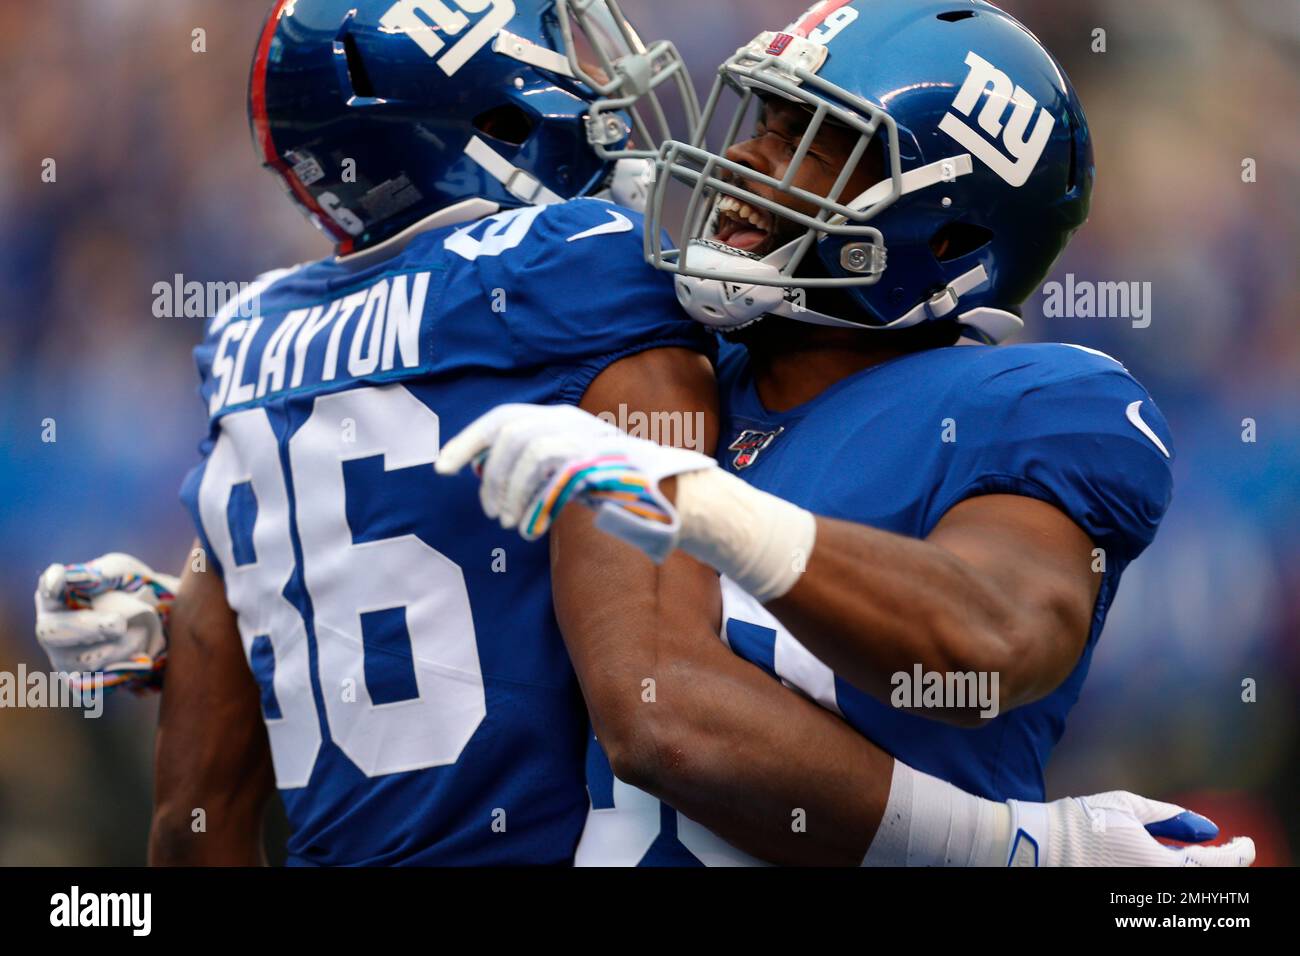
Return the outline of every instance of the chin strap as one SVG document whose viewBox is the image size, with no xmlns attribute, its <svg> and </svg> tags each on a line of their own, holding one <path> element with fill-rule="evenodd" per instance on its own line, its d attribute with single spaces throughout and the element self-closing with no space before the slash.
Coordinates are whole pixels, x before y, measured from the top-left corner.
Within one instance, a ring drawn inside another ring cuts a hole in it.
<svg viewBox="0 0 1300 956">
<path fill-rule="evenodd" d="M 810 324 L 822 326 L 871 330 L 876 327 L 867 326 L 862 323 L 845 320 L 801 306 L 796 303 L 787 300 L 766 314 L 775 315 Z"/>
<path fill-rule="evenodd" d="M 957 315 L 956 320 L 959 325 L 977 331 L 987 338 L 991 344 L 998 344 L 1022 329 L 1024 325 L 1023 319 L 1007 311 L 986 307 L 980 307 Z"/>
<path fill-rule="evenodd" d="M 950 319 L 961 325 L 977 330 L 996 344 L 1023 327 L 1023 320 L 1011 313 L 987 307 L 981 307 L 957 313 L 960 298 L 984 285 L 989 280 L 982 264 L 977 266 L 952 280 L 947 287 L 894 320 L 882 326 L 870 326 L 863 323 L 845 320 L 801 306 L 796 302 L 786 298 L 767 313 L 806 323 L 825 326 L 854 328 L 872 331 L 908 328 L 929 320 Z"/>
<path fill-rule="evenodd" d="M 928 320 L 948 318 L 956 311 L 960 297 L 986 284 L 989 279 L 983 265 L 978 265 L 954 279 L 942 290 L 886 325 L 882 328 L 906 328 Z"/>
<path fill-rule="evenodd" d="M 465 149 L 465 155 L 480 166 L 491 176 L 503 185 L 507 192 L 522 202 L 531 205 L 548 205 L 563 202 L 562 197 L 555 193 L 529 172 L 514 165 L 480 138 L 476 136 L 470 140 Z"/>
<path fill-rule="evenodd" d="M 675 277 L 679 301 L 696 320 L 716 328 L 742 328 L 769 314 L 816 325 L 873 331 L 906 328 L 931 320 L 949 320 L 974 329 L 995 344 L 1023 326 L 1022 321 L 1011 313 L 985 306 L 958 312 L 961 298 L 988 283 L 988 274 L 981 264 L 958 276 L 936 294 L 886 324 L 874 326 L 861 321 L 850 321 L 805 307 L 803 290 L 796 286 L 781 286 L 753 280 L 777 278 L 799 240 L 795 241 L 761 259 L 709 241 L 694 240 L 683 255 L 699 271 L 714 271 L 720 278 L 702 280 L 696 275 Z"/>
</svg>

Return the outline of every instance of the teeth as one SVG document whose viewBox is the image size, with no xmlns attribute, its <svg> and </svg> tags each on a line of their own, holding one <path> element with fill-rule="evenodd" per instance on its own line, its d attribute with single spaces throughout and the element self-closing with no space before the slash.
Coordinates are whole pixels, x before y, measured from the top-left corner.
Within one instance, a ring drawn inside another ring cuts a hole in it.
<svg viewBox="0 0 1300 956">
<path fill-rule="evenodd" d="M 766 229 L 767 217 L 765 212 L 755 209 L 748 204 L 729 196 L 724 196 L 719 200 L 717 207 L 719 211 L 730 215 L 734 218 L 745 221 L 758 228 Z"/>
</svg>

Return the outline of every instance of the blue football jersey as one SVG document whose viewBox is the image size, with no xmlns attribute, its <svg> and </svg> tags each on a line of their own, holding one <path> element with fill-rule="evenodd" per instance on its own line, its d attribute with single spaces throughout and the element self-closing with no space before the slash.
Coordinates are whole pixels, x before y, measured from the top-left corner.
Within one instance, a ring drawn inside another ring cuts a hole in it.
<svg viewBox="0 0 1300 956">
<path fill-rule="evenodd" d="M 211 429 L 181 493 L 227 593 L 260 694 L 279 789 L 292 827 L 291 864 L 542 864 L 571 862 L 587 806 L 583 762 L 588 720 L 552 611 L 546 542 L 526 543 L 482 516 L 474 476 L 437 477 L 432 467 L 441 442 L 501 402 L 577 403 L 595 376 L 617 359 L 657 345 L 713 351 L 713 339 L 678 311 L 671 282 L 643 264 L 640 216 L 600 200 L 578 200 L 554 206 L 525 208 L 425 232 L 382 261 L 344 264 L 332 259 L 267 275 L 210 322 L 196 357 Z"/>
<path fill-rule="evenodd" d="M 1077 523 L 1104 552 L 1104 570 L 1086 648 L 1069 677 L 1044 699 L 991 718 L 975 729 L 957 727 L 892 707 L 846 683 L 810 653 L 760 603 L 723 578 L 723 638 L 734 651 L 843 717 L 865 736 L 910 765 L 988 799 L 1044 800 L 1043 770 L 1084 681 L 1098 636 L 1125 567 L 1150 543 L 1170 500 L 1172 447 L 1167 425 L 1146 391 L 1113 358 L 1074 345 L 1038 344 L 995 347 L 957 346 L 903 356 L 844 379 L 804 405 L 779 414 L 766 411 L 756 393 L 746 353 L 742 348 L 726 348 L 719 370 L 723 418 L 719 455 L 722 465 L 751 484 L 821 514 L 917 538 L 926 537 L 948 510 L 966 498 L 991 493 L 1024 495 L 1053 504 Z M 650 797 L 612 779 L 602 751 L 592 742 L 588 754 L 593 806 L 578 861 L 609 864 L 753 863 L 752 859 Z"/>
</svg>

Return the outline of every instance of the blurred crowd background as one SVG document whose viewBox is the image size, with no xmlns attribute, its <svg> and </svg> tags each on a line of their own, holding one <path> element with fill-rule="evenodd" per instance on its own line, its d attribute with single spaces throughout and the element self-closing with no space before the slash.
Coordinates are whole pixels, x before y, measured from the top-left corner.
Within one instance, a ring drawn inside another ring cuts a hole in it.
<svg viewBox="0 0 1300 956">
<path fill-rule="evenodd" d="M 1300 494 L 1300 127 L 1294 117 L 1300 89 L 1300 6 L 1292 0 L 1009 0 L 1004 5 L 1044 39 L 1078 87 L 1094 133 L 1098 171 L 1091 221 L 1056 268 L 1054 277 L 1153 283 L 1153 317 L 1146 329 L 1122 319 L 1044 319 L 1039 297 L 1027 305 L 1025 340 L 1068 341 L 1117 356 L 1150 389 L 1171 424 L 1177 449 L 1175 502 L 1153 547 L 1127 572 L 1082 696 L 1048 774 L 1051 797 L 1121 788 L 1187 803 L 1258 842 L 1261 863 L 1291 864 L 1300 850 L 1295 811 L 1300 787 Z M 154 318 L 152 285 L 180 273 L 188 280 L 246 280 L 271 267 L 319 257 L 329 248 L 260 169 L 249 139 L 244 103 L 249 60 L 270 0 L 46 0 L 38 4 L 0 3 L 0 80 L 7 91 L 0 124 L 0 671 L 47 666 L 32 636 L 34 581 L 44 565 L 125 549 L 166 570 L 178 568 L 193 535 L 176 495 L 205 426 L 189 351 L 201 334 L 200 320 Z M 0 710 L 0 864 L 143 863 L 156 701 L 120 696 L 97 722 L 63 710 Z M 800 0 L 623 0 L 645 36 L 674 38 L 702 87 L 725 56 L 760 30 L 783 27 L 806 4 Z M 206 30 L 206 53 L 191 52 L 193 28 Z M 56 182 L 40 179 L 45 159 L 56 160 Z M 1256 162 L 1257 182 L 1242 182 L 1246 158 Z M 46 419 L 54 419 L 57 442 L 41 441 Z M 1245 679 L 1256 681 L 1256 701 L 1242 702 Z M 1105 29 L 1106 53 L 1093 52 L 1096 28 Z M 1255 422 L 1256 441 L 1242 441 L 1246 418 Z"/>
</svg>

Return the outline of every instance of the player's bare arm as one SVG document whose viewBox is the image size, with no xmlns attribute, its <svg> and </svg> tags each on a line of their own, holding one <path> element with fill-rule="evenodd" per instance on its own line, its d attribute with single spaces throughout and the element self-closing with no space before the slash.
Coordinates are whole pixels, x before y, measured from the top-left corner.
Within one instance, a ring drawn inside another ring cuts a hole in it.
<svg viewBox="0 0 1300 956">
<path fill-rule="evenodd" d="M 999 675 L 1000 710 L 1021 706 L 1051 691 L 1070 673 L 1085 645 L 1100 578 L 1094 571 L 1094 544 L 1078 526 L 1051 505 L 1023 496 L 991 495 L 968 499 L 949 511 L 926 540 L 917 540 L 849 522 L 817 517 L 816 547 L 791 591 L 767 606 L 811 650 L 849 681 L 888 700 L 891 675 L 921 666 L 926 672 L 980 672 Z M 975 726 L 981 721 L 978 705 L 963 710 L 927 708 L 925 714 Z"/>
<path fill-rule="evenodd" d="M 747 852 L 777 863 L 858 865 L 864 857 L 888 798 L 893 759 L 836 717 L 733 654 L 719 639 L 721 604 L 716 572 L 680 553 L 659 565 L 596 529 L 589 511 L 573 508 L 563 515 L 552 534 L 552 581 L 557 615 L 598 736 L 618 777 L 653 794 Z M 679 349 L 655 349 L 612 365 L 589 387 L 581 406 L 592 413 L 615 412 L 636 395 L 635 411 L 660 412 L 705 410 L 707 446 L 716 443 L 716 388 L 707 359 Z M 806 814 L 807 828 L 792 826 L 797 811 Z"/>
<path fill-rule="evenodd" d="M 275 784 L 258 689 L 244 655 L 234 615 L 227 604 L 222 579 L 210 569 L 201 573 L 186 570 L 170 618 L 166 689 L 162 696 L 155 750 L 154 811 L 149 843 L 150 865 L 259 865 L 265 863 L 262 839 L 263 813 Z"/>
</svg>

